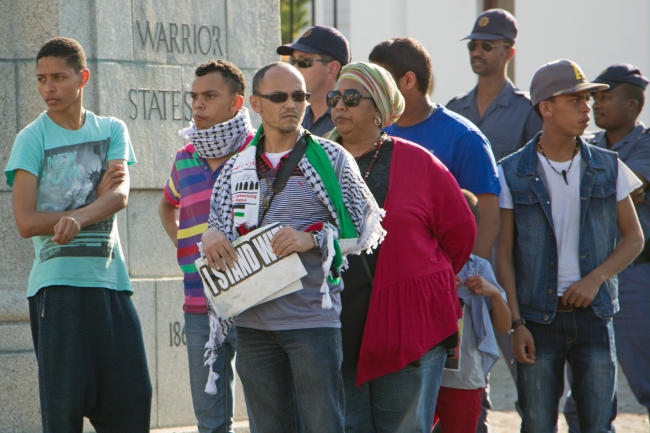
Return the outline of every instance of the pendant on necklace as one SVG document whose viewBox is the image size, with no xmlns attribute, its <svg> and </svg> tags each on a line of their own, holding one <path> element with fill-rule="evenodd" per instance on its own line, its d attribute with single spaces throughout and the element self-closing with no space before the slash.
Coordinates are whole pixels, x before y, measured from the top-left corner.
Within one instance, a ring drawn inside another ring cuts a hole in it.
<svg viewBox="0 0 650 433">
<path fill-rule="evenodd" d="M 566 185 L 568 185 L 567 175 L 567 171 L 566 170 L 562 170 L 562 175 L 565 181 Z"/>
</svg>

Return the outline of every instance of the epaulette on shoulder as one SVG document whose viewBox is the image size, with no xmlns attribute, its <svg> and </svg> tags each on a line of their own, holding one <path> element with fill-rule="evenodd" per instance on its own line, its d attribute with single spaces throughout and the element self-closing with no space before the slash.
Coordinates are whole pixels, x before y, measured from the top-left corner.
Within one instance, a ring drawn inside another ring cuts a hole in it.
<svg viewBox="0 0 650 433">
<path fill-rule="evenodd" d="M 588 143 L 594 145 L 595 145 L 599 137 L 599 134 L 602 134 L 602 132 L 585 131 L 582 136 L 583 140 Z"/>
<path fill-rule="evenodd" d="M 469 93 L 468 92 L 457 95 L 450 100 L 448 101 L 446 105 L 448 105 L 453 102 L 457 101 L 464 98 L 465 97 L 469 95 Z"/>
<path fill-rule="evenodd" d="M 516 88 L 513 91 L 514 94 L 520 96 L 521 96 L 529 100 L 530 100 L 530 96 L 529 92 Z"/>
</svg>

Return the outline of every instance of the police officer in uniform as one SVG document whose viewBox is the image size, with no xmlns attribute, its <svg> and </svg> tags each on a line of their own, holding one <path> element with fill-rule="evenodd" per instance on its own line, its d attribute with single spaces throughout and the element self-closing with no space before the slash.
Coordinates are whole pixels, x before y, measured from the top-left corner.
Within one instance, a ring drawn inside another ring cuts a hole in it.
<svg viewBox="0 0 650 433">
<path fill-rule="evenodd" d="M 468 44 L 471 67 L 478 76 L 478 84 L 470 92 L 457 96 L 447 104 L 447 108 L 467 118 L 477 126 L 490 142 L 494 156 L 497 161 L 521 148 L 542 129 L 541 120 L 533 110 L 528 93 L 518 89 L 507 77 L 507 65 L 516 53 L 514 47 L 518 31 L 516 21 L 512 14 L 502 9 L 490 9 L 479 16 L 470 35 L 462 39 L 469 40 Z"/>
<path fill-rule="evenodd" d="M 502 9 L 490 9 L 479 15 L 475 23 L 472 33 L 461 40 L 469 40 L 468 45 L 471 67 L 478 76 L 478 84 L 468 93 L 461 94 L 449 101 L 446 107 L 465 117 L 475 124 L 489 140 L 494 156 L 497 161 L 525 146 L 542 128 L 541 118 L 536 114 L 531 104 L 529 94 L 515 87 L 507 76 L 507 66 L 515 54 L 515 43 L 518 32 L 517 24 L 513 15 Z M 512 377 L 516 385 L 516 364 L 512 350 L 510 336 L 494 332 Z M 483 410 L 478 424 L 477 433 L 488 432 L 487 412 L 492 408 L 488 396 L 489 386 L 483 396 Z"/>
<path fill-rule="evenodd" d="M 642 75 L 639 69 L 629 64 L 615 64 L 603 71 L 594 82 L 611 85 L 609 90 L 595 93 L 593 105 L 595 124 L 606 131 L 595 134 L 592 144 L 618 152 L 619 157 L 637 176 L 644 185 L 632 193 L 633 199 L 646 241 L 646 246 L 643 251 L 631 265 L 619 274 L 619 298 L 621 309 L 614 319 L 618 358 L 624 373 L 637 400 L 650 411 L 650 315 L 650 250 L 648 242 L 650 235 L 650 196 L 646 199 L 645 194 L 650 178 L 650 131 L 637 119 L 643 108 L 648 79 Z"/>
<path fill-rule="evenodd" d="M 650 131 L 638 119 L 644 105 L 645 93 L 649 80 L 643 76 L 638 68 L 628 64 L 614 64 L 603 71 L 593 82 L 607 84 L 611 87 L 607 90 L 594 93 L 593 113 L 596 125 L 604 130 L 596 134 L 588 140 L 591 144 L 617 152 L 620 158 L 636 175 L 644 184 L 631 194 L 646 241 L 645 249 L 630 266 L 618 274 L 620 311 L 614 316 L 617 358 L 637 400 L 650 412 L 650 325 L 650 250 L 648 240 L 650 236 L 650 197 L 645 197 L 645 190 L 650 179 Z M 570 433 L 579 433 L 574 401 L 569 396 L 564 411 Z"/>
</svg>

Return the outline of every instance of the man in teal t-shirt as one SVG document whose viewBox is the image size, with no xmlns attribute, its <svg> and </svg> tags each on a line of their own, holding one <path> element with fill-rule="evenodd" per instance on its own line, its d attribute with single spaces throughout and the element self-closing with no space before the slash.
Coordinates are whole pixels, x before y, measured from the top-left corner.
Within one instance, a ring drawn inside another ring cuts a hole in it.
<svg viewBox="0 0 650 433">
<path fill-rule="evenodd" d="M 82 431 L 83 417 L 87 417 L 99 432 L 149 432 L 151 390 L 139 319 L 130 298 L 132 291 L 119 240 L 115 214 L 127 205 L 129 190 L 128 165 L 136 162 L 126 126 L 119 119 L 97 116 L 82 107 L 83 90 L 90 78 L 83 49 L 79 43 L 69 38 L 54 38 L 44 44 L 37 54 L 36 75 L 39 92 L 49 108 L 17 135 L 5 172 L 7 184 L 13 188 L 13 205 L 16 222 L 21 236 L 33 238 L 36 256 L 30 273 L 27 292 L 33 340 L 38 363 L 43 432 Z"/>
</svg>

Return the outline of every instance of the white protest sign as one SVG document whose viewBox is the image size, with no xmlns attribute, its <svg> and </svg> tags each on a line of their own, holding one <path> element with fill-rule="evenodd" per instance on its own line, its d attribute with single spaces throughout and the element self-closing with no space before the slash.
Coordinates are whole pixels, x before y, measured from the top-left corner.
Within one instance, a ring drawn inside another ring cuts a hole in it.
<svg viewBox="0 0 650 433">
<path fill-rule="evenodd" d="M 195 263 L 202 279 L 206 296 L 222 317 L 231 317 L 251 307 L 302 289 L 300 278 L 308 274 L 296 252 L 281 258 L 273 254 L 270 242 L 274 234 L 281 229 L 281 225 L 277 223 L 262 227 L 245 235 L 233 242 L 238 258 L 233 267 L 223 271 L 212 270 L 204 258 L 197 259 Z"/>
</svg>

